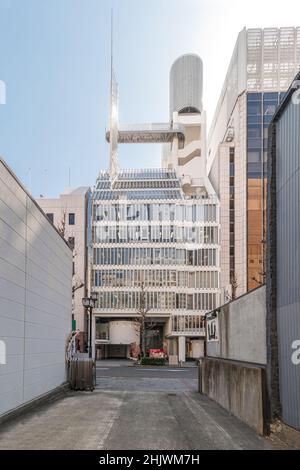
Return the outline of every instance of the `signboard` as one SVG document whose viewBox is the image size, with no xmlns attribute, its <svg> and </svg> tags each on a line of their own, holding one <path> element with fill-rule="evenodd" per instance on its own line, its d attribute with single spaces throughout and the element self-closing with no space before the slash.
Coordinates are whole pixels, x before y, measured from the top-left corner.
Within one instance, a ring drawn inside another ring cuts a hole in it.
<svg viewBox="0 0 300 470">
<path fill-rule="evenodd" d="M 149 357 L 156 358 L 164 358 L 164 350 L 162 349 L 149 349 Z"/>
<path fill-rule="evenodd" d="M 218 316 L 215 317 L 207 318 L 206 324 L 207 326 L 207 340 L 208 342 L 213 341 L 219 341 L 219 331 Z"/>
</svg>

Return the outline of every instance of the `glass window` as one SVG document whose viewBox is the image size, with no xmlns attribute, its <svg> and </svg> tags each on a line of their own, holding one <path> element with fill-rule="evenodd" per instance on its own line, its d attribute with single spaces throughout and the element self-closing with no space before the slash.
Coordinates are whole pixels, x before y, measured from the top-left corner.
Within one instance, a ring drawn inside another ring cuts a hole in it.
<svg viewBox="0 0 300 470">
<path fill-rule="evenodd" d="M 176 220 L 181 221 L 183 220 L 183 206 L 179 205 L 176 205 L 175 212 L 175 218 Z"/>
<path fill-rule="evenodd" d="M 149 231 L 148 226 L 142 226 L 140 230 L 140 237 L 142 241 L 148 241 L 148 233 Z"/>
<path fill-rule="evenodd" d="M 248 148 L 254 149 L 256 148 L 260 148 L 261 144 L 262 134 L 262 129 L 261 124 L 248 124 L 247 131 L 247 135 L 248 139 L 247 140 L 247 144 Z"/>
<path fill-rule="evenodd" d="M 75 213 L 69 213 L 68 217 L 68 221 L 69 225 L 75 225 Z"/>
<path fill-rule="evenodd" d="M 262 97 L 261 93 L 249 93 L 248 92 L 247 97 L 248 102 L 251 101 L 260 101 Z"/>
<path fill-rule="evenodd" d="M 122 242 L 128 241 L 127 240 L 127 227 L 125 226 L 120 226 L 119 229 L 119 233 L 118 231 L 119 236 L 119 240 Z"/>
<path fill-rule="evenodd" d="M 261 137 L 261 126 L 257 124 L 249 124 L 248 127 L 248 139 L 260 139 Z"/>
<path fill-rule="evenodd" d="M 267 92 L 269 93 L 264 93 L 264 97 L 263 95 L 264 101 L 275 101 L 277 104 L 278 100 L 278 93 L 276 92 Z"/>
<path fill-rule="evenodd" d="M 248 151 L 248 162 L 251 163 L 256 163 L 261 161 L 261 150 L 259 149 L 251 149 L 251 151 Z"/>
<path fill-rule="evenodd" d="M 193 210 L 192 206 L 186 206 L 186 221 L 191 222 L 193 221 Z"/>
<path fill-rule="evenodd" d="M 185 307 L 189 310 L 193 310 L 193 296 L 192 294 L 188 294 L 187 297 L 187 307 Z"/>
<path fill-rule="evenodd" d="M 257 124 L 261 123 L 262 119 L 261 115 L 251 115 L 247 117 L 247 120 L 248 124 Z"/>
<path fill-rule="evenodd" d="M 262 168 L 261 163 L 248 163 L 247 166 L 247 174 L 249 178 L 252 178 L 257 179 L 261 178 Z"/>
<path fill-rule="evenodd" d="M 258 102 L 248 102 L 248 106 L 247 111 L 248 116 L 255 115 L 261 115 L 262 111 L 262 106 L 260 101 L 256 101 Z"/>
<path fill-rule="evenodd" d="M 275 103 L 269 102 L 271 103 L 264 103 L 263 110 L 263 114 L 266 115 L 270 115 L 270 116 L 274 115 L 275 112 L 277 107 L 277 102 Z"/>
<path fill-rule="evenodd" d="M 283 100 L 286 94 L 286 92 L 281 92 L 280 95 L 280 99 L 279 97 L 280 102 Z"/>
</svg>

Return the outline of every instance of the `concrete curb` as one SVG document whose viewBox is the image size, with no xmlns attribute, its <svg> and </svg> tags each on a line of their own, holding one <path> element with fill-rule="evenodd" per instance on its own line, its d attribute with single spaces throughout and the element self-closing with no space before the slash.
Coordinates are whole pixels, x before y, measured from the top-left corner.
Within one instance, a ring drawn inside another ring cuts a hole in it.
<svg viewBox="0 0 300 470">
<path fill-rule="evenodd" d="M 0 416 L 0 425 L 1 425 L 37 408 L 42 405 L 46 404 L 65 396 L 70 389 L 69 384 L 66 382 L 52 390 L 43 395 L 39 396 L 36 398 Z"/>
</svg>

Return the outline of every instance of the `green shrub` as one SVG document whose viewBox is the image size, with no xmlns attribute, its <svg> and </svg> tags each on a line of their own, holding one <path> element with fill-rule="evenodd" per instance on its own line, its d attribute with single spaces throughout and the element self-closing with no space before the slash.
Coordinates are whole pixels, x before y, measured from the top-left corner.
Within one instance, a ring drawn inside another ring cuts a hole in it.
<svg viewBox="0 0 300 470">
<path fill-rule="evenodd" d="M 161 366 L 165 365 L 166 360 L 164 359 L 166 358 L 159 358 L 143 357 L 145 358 L 141 358 L 140 363 L 142 365 L 146 365 Z"/>
</svg>

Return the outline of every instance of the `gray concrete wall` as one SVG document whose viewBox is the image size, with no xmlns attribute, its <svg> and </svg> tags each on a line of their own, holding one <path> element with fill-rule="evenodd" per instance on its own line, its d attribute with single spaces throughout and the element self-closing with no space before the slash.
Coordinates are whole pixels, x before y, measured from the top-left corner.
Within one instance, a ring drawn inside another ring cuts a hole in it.
<svg viewBox="0 0 300 470">
<path fill-rule="evenodd" d="M 265 372 L 263 368 L 242 363 L 237 363 L 230 361 L 217 358 L 205 358 L 202 364 L 202 392 L 225 408 L 252 428 L 257 432 L 262 435 L 266 433 L 266 422 L 265 418 L 266 412 L 265 391 Z"/>
<path fill-rule="evenodd" d="M 72 269 L 72 254 L 70 249 L 34 201 L 2 160 L 0 158 L 0 345 L 2 349 L 0 356 L 0 416 L 54 389 L 65 381 L 65 353 L 66 341 L 71 328 L 71 315 L 72 295 L 71 291 Z"/>
<path fill-rule="evenodd" d="M 265 365 L 266 363 L 266 293 L 265 286 L 263 286 L 225 305 L 218 310 L 217 316 L 219 335 L 219 341 L 207 341 L 207 356 L 210 356 Z"/>
</svg>

